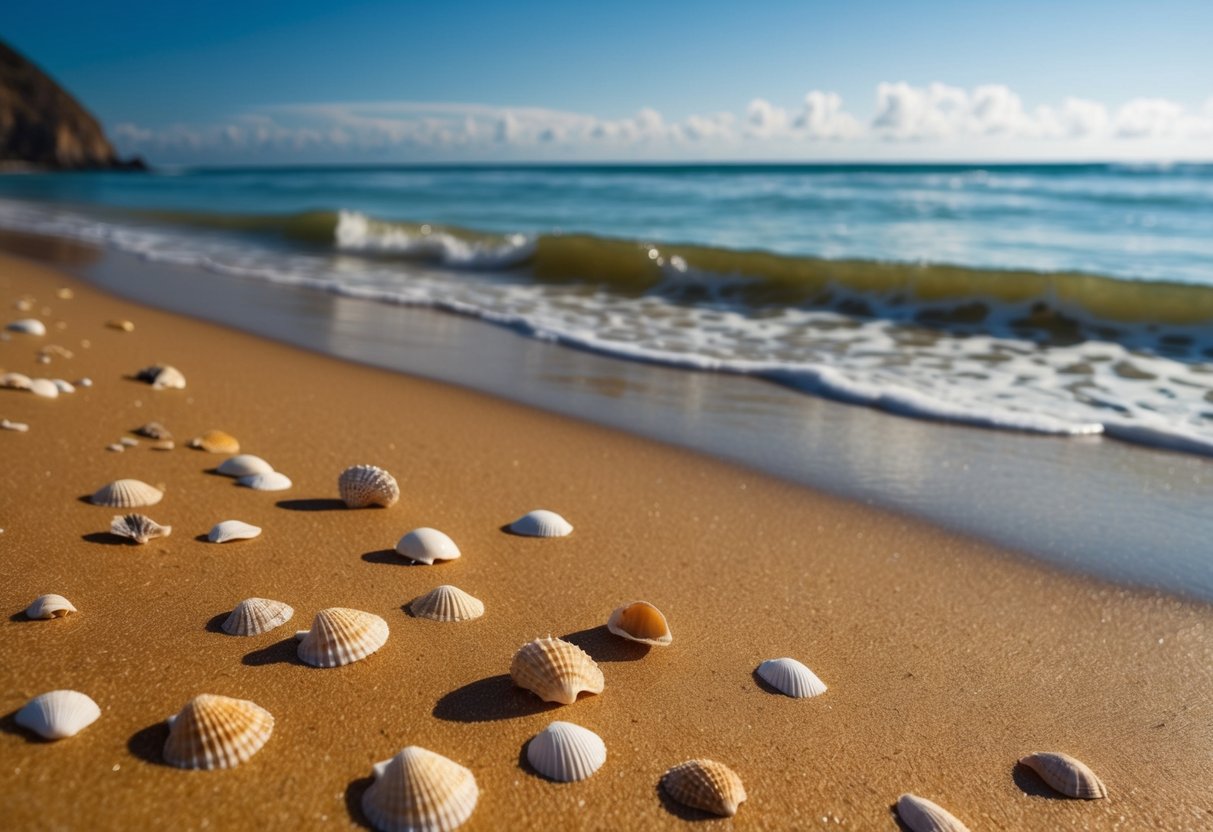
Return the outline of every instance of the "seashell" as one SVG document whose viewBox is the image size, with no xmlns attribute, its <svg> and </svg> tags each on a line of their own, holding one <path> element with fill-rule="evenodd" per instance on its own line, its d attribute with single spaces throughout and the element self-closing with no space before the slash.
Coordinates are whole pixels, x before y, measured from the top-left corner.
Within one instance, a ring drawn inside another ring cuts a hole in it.
<svg viewBox="0 0 1213 832">
<path fill-rule="evenodd" d="M 6 329 L 11 332 L 31 335 L 36 336 L 42 336 L 46 334 L 46 329 L 44 324 L 40 320 L 32 318 L 27 318 L 13 321 L 7 324 Z"/>
<path fill-rule="evenodd" d="M 119 439 L 119 443 L 125 447 L 134 447 L 139 444 L 138 440 L 131 437 L 123 437 Z"/>
<path fill-rule="evenodd" d="M 616 635 L 629 640 L 654 646 L 668 646 L 672 641 L 672 634 L 664 615 L 653 605 L 644 601 L 635 601 L 617 608 L 611 614 L 607 623 L 608 630 Z"/>
<path fill-rule="evenodd" d="M 208 541 L 212 543 L 223 543 L 233 540 L 250 539 L 260 536 L 262 528 L 237 520 L 221 521 L 213 527 L 208 534 Z"/>
<path fill-rule="evenodd" d="M 56 594 L 45 594 L 35 599 L 25 610 L 25 615 L 32 620 L 46 620 L 64 617 L 72 613 L 76 613 L 77 609 L 63 596 Z"/>
<path fill-rule="evenodd" d="M 237 481 L 238 485 L 260 491 L 278 491 L 289 490 L 292 486 L 292 482 L 286 475 L 276 471 L 239 477 Z"/>
<path fill-rule="evenodd" d="M 146 544 L 150 539 L 171 536 L 172 526 L 161 526 L 150 518 L 140 514 L 128 514 L 126 515 L 117 515 L 112 518 L 110 532 L 114 535 L 129 538 L 140 544 Z"/>
<path fill-rule="evenodd" d="M 64 394 L 71 394 L 75 392 L 75 387 L 69 382 L 63 379 L 51 379 L 51 383 L 55 385 L 59 393 Z"/>
<path fill-rule="evenodd" d="M 58 397 L 60 393 L 58 386 L 51 380 L 43 378 L 31 379 L 29 391 L 38 396 L 53 399 Z"/>
<path fill-rule="evenodd" d="M 933 802 L 912 794 L 902 794 L 897 801 L 897 813 L 903 824 L 912 832 L 969 832 L 968 827 L 949 812 Z"/>
<path fill-rule="evenodd" d="M 224 431 L 212 429 L 193 439 L 189 443 L 190 447 L 204 450 L 211 453 L 234 454 L 239 453 L 240 447 L 238 440 Z"/>
<path fill-rule="evenodd" d="M 1037 773 L 1044 782 L 1057 791 L 1069 797 L 1083 799 L 1098 799 L 1107 797 L 1107 787 L 1090 768 L 1080 761 L 1066 754 L 1053 752 L 1036 752 L 1020 759 L 1019 763 L 1028 767 Z"/>
<path fill-rule="evenodd" d="M 443 585 L 413 600 L 409 605 L 409 610 L 414 616 L 438 621 L 460 621 L 476 619 L 484 615 L 485 607 L 483 602 L 460 589 L 450 585 Z"/>
<path fill-rule="evenodd" d="M 133 479 L 120 479 L 104 486 L 91 496 L 90 501 L 96 505 L 123 508 L 131 508 L 155 505 L 162 499 L 163 495 L 162 491 L 141 481 Z"/>
<path fill-rule="evenodd" d="M 26 390 L 30 389 L 32 382 L 31 378 L 23 374 L 15 372 L 7 372 L 0 376 L 0 388 Z"/>
<path fill-rule="evenodd" d="M 120 453 L 125 451 L 125 446 L 120 443 L 112 443 L 106 446 L 106 450 L 112 452 L 116 452 Z"/>
<path fill-rule="evenodd" d="M 298 657 L 307 664 L 317 667 L 334 667 L 344 665 L 365 658 L 383 646 L 389 635 L 388 623 L 383 619 L 371 613 L 347 608 L 328 608 L 317 613 L 311 630 L 297 632 L 296 637 L 301 640 L 297 650 Z"/>
<path fill-rule="evenodd" d="M 527 747 L 527 760 L 543 777 L 562 782 L 569 782 L 582 780 L 594 774 L 606 761 L 607 753 L 603 740 L 594 732 L 575 724 L 562 721 L 553 721 L 550 725 L 531 739 Z"/>
<path fill-rule="evenodd" d="M 72 289 L 65 287 L 63 287 L 56 290 L 56 296 L 62 300 L 69 300 L 74 297 L 74 293 Z"/>
<path fill-rule="evenodd" d="M 827 686 L 804 664 L 792 658 L 785 658 L 762 661 L 757 670 L 758 674 L 762 680 L 786 695 L 793 698 L 815 697 L 827 691 Z"/>
<path fill-rule="evenodd" d="M 383 832 L 445 832 L 456 829 L 472 815 L 480 794 L 473 771 L 437 753 L 415 746 L 408 746 L 392 758 L 373 765 L 374 781 L 363 794 L 361 805 L 364 813 L 374 828 Z"/>
<path fill-rule="evenodd" d="M 170 718 L 170 732 L 164 746 L 164 759 L 170 764 L 181 768 L 198 769 L 230 768 L 248 760 L 266 744 L 274 728 L 274 717 L 268 711 L 252 702 L 218 695 L 202 694 L 189 701 L 179 714 Z"/>
<path fill-rule="evenodd" d="M 269 463 L 259 457 L 252 455 L 244 454 L 235 456 L 223 461 L 217 468 L 218 473 L 232 477 L 241 477 L 273 472 L 273 468 Z"/>
<path fill-rule="evenodd" d="M 170 451 L 174 449 L 175 445 L 172 440 L 161 440 L 152 443 L 149 447 L 153 450 L 158 451 Z"/>
<path fill-rule="evenodd" d="M 461 556 L 460 550 L 449 536 L 435 529 L 423 527 L 411 531 L 402 537 L 396 546 L 395 552 L 412 561 L 425 564 L 432 564 L 436 561 L 454 560 Z"/>
<path fill-rule="evenodd" d="M 398 485 L 393 476 L 385 470 L 372 465 L 355 465 L 344 470 L 339 477 L 338 484 L 340 496 L 348 508 L 361 508 L 371 506 L 389 507 L 399 500 L 400 493 Z"/>
<path fill-rule="evenodd" d="M 250 598 L 240 602 L 234 609 L 221 626 L 226 633 L 239 636 L 249 636 L 258 635 L 272 630 L 290 620 L 294 613 L 293 608 L 284 602 L 259 598 Z"/>
<path fill-rule="evenodd" d="M 536 639 L 526 644 L 516 652 L 511 662 L 510 675 L 516 685 L 531 691 L 545 701 L 572 705 L 582 691 L 597 694 L 604 690 L 604 677 L 598 666 L 586 652 L 576 645 L 560 639 L 548 637 Z"/>
<path fill-rule="evenodd" d="M 156 440 L 165 440 L 173 438 L 171 432 L 160 423 L 156 422 L 150 422 L 136 428 L 131 432 L 137 435 Z"/>
<path fill-rule="evenodd" d="M 26 423 L 22 423 L 8 420 L 9 419 L 0 419 L 0 429 L 21 432 L 28 432 L 30 426 Z"/>
<path fill-rule="evenodd" d="M 135 327 L 134 323 L 128 320 L 111 320 L 106 322 L 106 326 L 110 328 L 126 332 L 132 332 Z"/>
<path fill-rule="evenodd" d="M 155 390 L 172 389 L 184 389 L 186 385 L 185 377 L 181 372 L 171 365 L 153 365 L 138 371 L 135 375 L 136 380 L 147 381 Z"/>
<path fill-rule="evenodd" d="M 706 759 L 697 759 L 685 762 L 668 770 L 662 778 L 661 785 L 670 797 L 684 805 L 722 816 L 734 816 L 739 806 L 747 797 L 743 783 L 737 774 L 724 764 Z"/>
<path fill-rule="evenodd" d="M 25 297 L 17 300 L 13 305 L 16 310 L 23 312 L 29 312 L 33 307 L 34 303 L 34 299 L 30 297 Z"/>
<path fill-rule="evenodd" d="M 38 355 L 36 359 L 37 363 L 45 365 L 51 363 L 52 358 L 48 355 Z"/>
<path fill-rule="evenodd" d="M 76 382 L 76 386 L 82 388 L 87 388 L 92 387 L 93 383 L 91 379 L 86 377 L 80 379 Z"/>
<path fill-rule="evenodd" d="M 97 720 L 101 714 L 99 706 L 86 694 L 71 690 L 54 690 L 37 696 L 30 700 L 16 713 L 15 720 L 17 724 L 49 740 L 56 740 L 74 736 Z"/>
<path fill-rule="evenodd" d="M 565 537 L 573 531 L 573 526 L 560 515 L 551 511 L 539 509 L 530 512 L 510 524 L 509 530 L 518 535 L 534 537 Z"/>
</svg>

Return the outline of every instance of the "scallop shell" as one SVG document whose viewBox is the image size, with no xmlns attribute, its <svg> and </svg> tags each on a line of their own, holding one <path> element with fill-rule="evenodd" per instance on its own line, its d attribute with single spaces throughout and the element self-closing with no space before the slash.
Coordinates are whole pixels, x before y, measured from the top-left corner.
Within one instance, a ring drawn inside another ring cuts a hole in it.
<svg viewBox="0 0 1213 832">
<path fill-rule="evenodd" d="M 212 543 L 223 543 L 233 540 L 250 539 L 260 536 L 262 528 L 237 520 L 221 521 L 213 527 L 208 534 L 208 541 Z"/>
<path fill-rule="evenodd" d="M 670 797 L 684 805 L 722 816 L 734 816 L 740 803 L 747 797 L 743 783 L 737 774 L 724 764 L 706 759 L 698 759 L 685 762 L 668 770 L 662 778 L 661 785 Z"/>
<path fill-rule="evenodd" d="M 510 524 L 509 530 L 518 535 L 534 537 L 565 537 L 573 531 L 573 526 L 559 514 L 548 510 L 538 509 L 524 515 Z"/>
<path fill-rule="evenodd" d="M 153 365 L 137 372 L 134 378 L 150 383 L 155 390 L 171 389 L 184 389 L 186 385 L 186 380 L 183 374 L 176 368 L 170 365 Z"/>
<path fill-rule="evenodd" d="M 284 602 L 260 598 L 249 598 L 240 602 L 222 624 L 222 629 L 228 634 L 240 636 L 249 636 L 258 635 L 272 630 L 290 620 L 294 613 L 293 608 Z"/>
<path fill-rule="evenodd" d="M 527 760 L 543 777 L 562 782 L 569 782 L 582 780 L 594 774 L 606 761 L 607 753 L 603 740 L 594 732 L 575 724 L 562 721 L 553 721 L 549 726 L 532 738 L 527 747 Z"/>
<path fill-rule="evenodd" d="M 317 613 L 311 630 L 298 632 L 296 636 L 300 641 L 297 651 L 299 658 L 307 664 L 317 667 L 334 667 L 344 665 L 365 658 L 383 646 L 389 635 L 389 627 L 384 619 L 371 613 L 347 608 L 328 608 Z"/>
<path fill-rule="evenodd" d="M 374 505 L 388 507 L 398 501 L 400 494 L 398 484 L 392 475 L 385 470 L 372 465 L 358 465 L 347 468 L 340 474 L 338 484 L 340 496 L 348 508 L 361 508 Z"/>
<path fill-rule="evenodd" d="M 536 639 L 524 645 L 516 653 L 511 661 L 510 675 L 516 685 L 531 691 L 545 701 L 572 705 L 582 691 L 597 694 L 604 690 L 604 676 L 592 658 L 578 646 L 560 639 L 548 637 Z"/>
<path fill-rule="evenodd" d="M 479 794 L 474 775 L 469 769 L 437 753 L 415 746 L 408 746 L 391 759 L 376 764 L 373 770 L 375 781 L 364 792 L 361 803 L 364 814 L 374 827 L 382 832 L 447 832 L 455 829 L 468 820 L 475 808 Z"/>
<path fill-rule="evenodd" d="M 157 440 L 167 440 L 172 438 L 171 432 L 161 424 L 157 422 L 150 422 L 131 431 L 137 435 Z"/>
<path fill-rule="evenodd" d="M 260 491 L 281 491 L 290 489 L 293 483 L 286 475 L 276 471 L 269 472 L 239 477 L 237 481 L 238 485 Z"/>
<path fill-rule="evenodd" d="M 140 544 L 145 544 L 150 540 L 154 538 L 171 536 L 172 526 L 161 526 L 149 517 L 139 514 L 128 514 L 126 515 L 117 515 L 112 518 L 110 530 L 111 534 L 131 539 Z"/>
<path fill-rule="evenodd" d="M 178 715 L 170 718 L 170 731 L 164 747 L 164 758 L 170 764 L 181 768 L 198 769 L 230 768 L 248 760 L 266 744 L 274 728 L 274 716 L 253 702 L 218 695 L 202 694 L 189 701 Z"/>
<path fill-rule="evenodd" d="M 395 551 L 402 556 L 414 562 L 432 564 L 436 561 L 454 560 L 461 556 L 460 551 L 451 538 L 442 532 L 432 528 L 422 527 L 409 532 L 400 539 L 396 546 Z"/>
<path fill-rule="evenodd" d="M 409 605 L 409 610 L 414 616 L 438 621 L 460 621 L 480 618 L 484 613 L 485 607 L 483 602 L 455 586 L 442 585 L 415 599 Z"/>
<path fill-rule="evenodd" d="M 25 610 L 26 617 L 32 620 L 46 620 L 63 617 L 78 611 L 64 596 L 56 594 L 46 594 L 36 598 Z"/>
<path fill-rule="evenodd" d="M 11 332 L 38 336 L 42 336 L 46 334 L 46 329 L 44 324 L 40 320 L 31 318 L 15 320 L 6 325 L 6 329 Z"/>
<path fill-rule="evenodd" d="M 60 389 L 53 381 L 43 378 L 32 379 L 28 390 L 36 396 L 53 399 L 58 397 L 60 393 Z"/>
<path fill-rule="evenodd" d="M 1028 767 L 1037 773 L 1044 782 L 1057 791 L 1069 797 L 1083 799 L 1098 799 L 1107 797 L 1107 787 L 1090 768 L 1080 761 L 1066 754 L 1053 752 L 1037 752 L 1020 759 L 1019 763 Z"/>
<path fill-rule="evenodd" d="M 7 372 L 0 376 L 0 388 L 25 390 L 29 390 L 33 381 L 29 376 L 15 372 Z"/>
<path fill-rule="evenodd" d="M 807 666 L 793 658 L 786 657 L 763 661 L 757 669 L 758 674 L 765 682 L 791 698 L 805 698 L 818 696 L 826 692 L 827 687 Z"/>
<path fill-rule="evenodd" d="M 612 612 L 607 623 L 608 630 L 615 635 L 633 641 L 654 646 L 668 646 L 672 641 L 672 634 L 664 615 L 653 605 L 644 601 L 634 601 L 619 607 Z"/>
<path fill-rule="evenodd" d="M 73 736 L 100 718 L 101 712 L 96 702 L 84 693 L 70 690 L 55 690 L 37 696 L 27 702 L 17 713 L 15 717 L 17 724 L 51 741 Z"/>
<path fill-rule="evenodd" d="M 120 479 L 104 486 L 91 496 L 90 501 L 96 505 L 121 508 L 132 508 L 155 505 L 162 499 L 163 495 L 162 491 L 141 481 L 133 479 Z"/>
<path fill-rule="evenodd" d="M 269 463 L 257 456 L 246 454 L 242 454 L 225 459 L 217 468 L 218 473 L 232 477 L 242 477 L 273 472 L 273 468 Z"/>
<path fill-rule="evenodd" d="M 239 453 L 240 447 L 238 440 L 234 437 L 221 430 L 212 429 L 193 439 L 189 443 L 190 447 L 200 449 L 210 453 L 235 454 Z"/>
<path fill-rule="evenodd" d="M 29 425 L 26 423 L 11 421 L 7 419 L 0 419 L 0 429 L 19 432 L 29 432 Z"/>
<path fill-rule="evenodd" d="M 902 794 L 897 801 L 897 810 L 902 823 L 912 832 L 969 832 L 968 827 L 950 813 L 933 802 L 912 794 Z"/>
</svg>

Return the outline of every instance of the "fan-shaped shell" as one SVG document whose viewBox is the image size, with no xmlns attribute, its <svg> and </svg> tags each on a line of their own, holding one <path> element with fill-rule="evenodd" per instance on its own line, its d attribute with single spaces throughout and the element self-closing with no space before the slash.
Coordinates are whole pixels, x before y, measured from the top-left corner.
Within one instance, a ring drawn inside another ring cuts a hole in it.
<svg viewBox="0 0 1213 832">
<path fill-rule="evenodd" d="M 259 536 L 262 532 L 262 528 L 237 520 L 221 521 L 213 527 L 208 534 L 208 541 L 214 543 L 224 543 L 232 540 L 249 539 Z"/>
<path fill-rule="evenodd" d="M 147 438 L 159 440 L 165 440 L 172 439 L 172 434 L 168 429 L 158 422 L 150 422 L 131 431 L 136 434 Z"/>
<path fill-rule="evenodd" d="M 241 477 L 272 472 L 273 468 L 269 463 L 259 457 L 248 454 L 242 454 L 225 459 L 217 468 L 218 473 L 232 477 Z"/>
<path fill-rule="evenodd" d="M 415 599 L 408 606 L 414 616 L 440 621 L 460 621 L 480 618 L 484 613 L 485 607 L 483 602 L 457 587 L 449 585 L 442 585 Z"/>
<path fill-rule="evenodd" d="M 70 690 L 55 690 L 36 696 L 18 711 L 15 717 L 17 724 L 40 735 L 45 739 L 56 740 L 73 736 L 97 720 L 102 713 L 96 702 L 84 693 Z"/>
<path fill-rule="evenodd" d="M 281 491 L 290 489 L 293 484 L 289 477 L 276 471 L 268 472 L 239 477 L 236 482 L 241 486 L 260 491 Z"/>
<path fill-rule="evenodd" d="M 238 454 L 240 449 L 239 441 L 234 437 L 221 430 L 211 429 L 190 441 L 190 447 L 201 449 L 209 453 Z"/>
<path fill-rule="evenodd" d="M 33 381 L 29 376 L 15 372 L 7 372 L 0 376 L 0 388 L 25 390 L 29 390 Z"/>
<path fill-rule="evenodd" d="M 30 381 L 29 391 L 35 395 L 41 397 L 53 399 L 57 398 L 60 393 L 60 389 L 53 381 L 43 378 L 37 378 Z"/>
<path fill-rule="evenodd" d="M 411 561 L 426 564 L 432 564 L 436 561 L 454 560 L 461 556 L 460 550 L 451 538 L 441 531 L 432 528 L 422 527 L 411 531 L 404 535 L 396 545 L 396 552 Z"/>
<path fill-rule="evenodd" d="M 697 759 L 685 762 L 668 770 L 662 778 L 662 786 L 670 797 L 684 805 L 722 816 L 732 816 L 736 814 L 739 804 L 747 798 L 744 786 L 739 776 L 724 764 L 706 759 Z"/>
<path fill-rule="evenodd" d="M 480 794 L 473 773 L 465 767 L 439 754 L 416 746 L 408 746 L 394 757 L 374 766 L 374 781 L 362 795 L 362 809 L 368 820 L 379 832 L 448 832 L 457 828 L 472 815 Z"/>
<path fill-rule="evenodd" d="M 398 501 L 400 494 L 398 484 L 392 475 L 385 470 L 373 465 L 355 465 L 344 470 L 339 477 L 338 485 L 341 498 L 349 508 L 361 508 L 371 506 L 389 507 Z"/>
<path fill-rule="evenodd" d="M 763 661 L 757 670 L 759 676 L 770 685 L 791 698 L 815 697 L 826 692 L 827 687 L 807 666 L 793 658 L 786 657 Z"/>
<path fill-rule="evenodd" d="M 898 798 L 897 809 L 900 819 L 911 832 L 969 832 L 968 828 L 958 819 L 946 810 L 931 801 L 912 794 L 903 794 Z"/>
<path fill-rule="evenodd" d="M 299 658 L 307 664 L 317 667 L 336 667 L 362 659 L 378 650 L 386 641 L 389 635 L 389 627 L 384 619 L 371 613 L 347 608 L 328 608 L 317 613 L 311 630 L 298 632 L 295 636 L 301 640 L 297 650 Z"/>
<path fill-rule="evenodd" d="M 40 320 L 31 318 L 15 320 L 6 325 L 6 329 L 11 332 L 38 336 L 42 336 L 46 334 L 46 329 L 44 324 Z"/>
<path fill-rule="evenodd" d="M 284 602 L 260 598 L 250 598 L 242 601 L 237 605 L 221 626 L 226 633 L 239 636 L 249 636 L 258 635 L 272 630 L 291 619 L 294 612 L 293 608 Z"/>
<path fill-rule="evenodd" d="M 139 514 L 128 514 L 126 515 L 117 515 L 112 518 L 110 530 L 111 534 L 131 539 L 140 544 L 145 544 L 151 539 L 171 536 L 172 526 L 162 526 L 147 516 Z"/>
<path fill-rule="evenodd" d="M 135 377 L 139 380 L 148 382 L 155 390 L 170 389 L 184 389 L 186 385 L 185 377 L 178 369 L 170 365 L 153 365 L 137 372 Z"/>
<path fill-rule="evenodd" d="M 616 635 L 629 640 L 654 646 L 668 646 L 672 641 L 672 634 L 664 615 L 653 605 L 645 601 L 635 601 L 616 608 L 611 614 L 607 623 L 608 630 Z"/>
<path fill-rule="evenodd" d="M 513 522 L 509 527 L 510 531 L 519 535 L 534 537 L 565 537 L 573 531 L 573 526 L 559 514 L 548 510 L 538 509 L 526 514 Z"/>
<path fill-rule="evenodd" d="M 604 676 L 592 658 L 578 646 L 560 639 L 548 637 L 536 639 L 524 645 L 516 653 L 511 661 L 510 675 L 516 685 L 531 691 L 545 701 L 572 704 L 582 691 L 597 694 L 604 690 Z"/>
<path fill-rule="evenodd" d="M 110 507 L 123 508 L 134 508 L 154 505 L 162 499 L 163 495 L 162 491 L 141 481 L 133 479 L 120 479 L 106 485 L 93 494 L 90 499 L 93 504 Z"/>
<path fill-rule="evenodd" d="M 567 782 L 583 780 L 596 772 L 606 762 L 607 752 L 603 740 L 594 732 L 575 724 L 562 721 L 553 721 L 549 726 L 532 738 L 527 747 L 527 761 L 543 776 L 556 781 Z"/>
<path fill-rule="evenodd" d="M 34 620 L 46 620 L 63 617 L 78 611 L 64 596 L 56 594 L 45 594 L 35 599 L 27 608 L 25 612 L 27 618 Z"/>
<path fill-rule="evenodd" d="M 1107 787 L 1090 768 L 1080 761 L 1066 754 L 1054 752 L 1037 752 L 1020 759 L 1019 762 L 1035 771 L 1051 788 L 1069 797 L 1083 799 L 1098 799 L 1107 797 Z"/>
<path fill-rule="evenodd" d="M 164 747 L 164 758 L 170 764 L 181 768 L 198 769 L 230 768 L 248 760 L 266 744 L 274 728 L 274 718 L 268 711 L 252 702 L 219 695 L 202 694 L 189 701 L 180 713 L 170 719 L 170 731 Z"/>
</svg>

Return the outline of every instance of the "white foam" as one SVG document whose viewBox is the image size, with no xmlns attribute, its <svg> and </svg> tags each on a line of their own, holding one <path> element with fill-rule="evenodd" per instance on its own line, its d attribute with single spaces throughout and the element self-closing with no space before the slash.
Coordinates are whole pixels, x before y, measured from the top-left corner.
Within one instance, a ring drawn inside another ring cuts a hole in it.
<svg viewBox="0 0 1213 832">
<path fill-rule="evenodd" d="M 423 225 L 417 233 L 396 224 L 378 222 L 359 212 L 340 211 L 335 232 L 335 243 L 339 250 L 354 252 L 390 253 L 406 258 L 466 269 L 500 269 L 522 264 L 534 256 L 535 240 L 531 237 L 519 234 L 509 235 L 501 242 L 468 240 Z"/>
</svg>

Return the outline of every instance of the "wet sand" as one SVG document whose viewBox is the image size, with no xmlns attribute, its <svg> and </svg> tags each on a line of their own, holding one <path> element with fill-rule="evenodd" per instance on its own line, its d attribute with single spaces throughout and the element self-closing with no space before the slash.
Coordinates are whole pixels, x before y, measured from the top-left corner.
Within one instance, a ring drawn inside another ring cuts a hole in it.
<svg viewBox="0 0 1213 832">
<path fill-rule="evenodd" d="M 0 310 L 17 319 L 13 301 L 28 293 L 50 332 L 0 342 L 2 369 L 95 383 L 54 401 L 0 389 L 0 417 L 30 423 L 29 433 L 0 432 L 7 473 L 0 488 L 0 596 L 3 600 L 0 816 L 11 829 L 299 829 L 356 827 L 372 764 L 416 743 L 471 767 L 481 787 L 480 804 L 466 828 L 673 828 L 700 816 L 663 801 L 656 784 L 666 767 L 699 755 L 726 762 L 743 778 L 750 798 L 724 827 L 893 829 L 892 803 L 906 790 L 931 798 L 977 829 L 1208 829 L 1213 820 L 1213 612 L 1206 606 L 1062 574 L 964 537 L 665 446 L 451 387 L 341 362 L 115 299 L 44 268 L 5 257 L 0 260 Z M 248 764 L 226 771 L 181 771 L 162 764 L 163 719 L 203 691 L 252 699 L 276 715 L 275 735 Z M 605 692 L 559 708 L 513 687 L 507 674 L 512 653 L 528 639 L 551 633 L 578 643 L 601 662 Z M 293 633 L 328 606 L 350 606 L 382 615 L 393 631 L 385 647 L 364 661 L 338 669 L 312 669 L 296 660 Z M 554 718 L 577 722 L 604 737 L 609 761 L 587 782 L 560 785 L 540 779 L 522 761 L 525 742 Z M 167 484 L 165 500 L 144 513 L 175 528 L 172 537 L 136 547 L 105 534 L 114 511 L 80 499 L 120 476 Z M 56 688 L 77 688 L 99 702 L 103 717 L 75 738 L 46 744 L 15 726 L 11 715 L 31 696 Z M 256 494 L 210 472 L 223 457 L 184 448 L 187 439 L 214 426 L 228 431 L 295 481 L 290 492 Z M 1087 762 L 1108 783 L 1108 800 L 1060 800 L 1014 760 L 1037 750 L 1063 750 Z M 390 469 L 401 483 L 402 500 L 390 509 L 350 511 L 336 502 L 336 477 L 346 465 L 367 462 Z M 671 620 L 673 646 L 649 649 L 616 639 L 602 626 L 613 606 L 638 597 L 654 602 Z M 411 618 L 401 606 L 443 582 L 457 585 L 486 602 L 485 617 L 445 625 Z M 786 655 L 804 660 L 831 688 L 820 698 L 796 701 L 766 690 L 752 675 L 760 660 Z M 286 600 L 297 614 L 284 628 L 253 638 L 228 637 L 217 625 L 238 601 L 251 595 Z M 409 567 L 390 550 L 402 533 L 423 524 L 447 531 L 464 552 L 457 562 Z M 577 528 L 568 539 L 534 540 L 507 535 L 501 526 L 536 506 L 561 511 Z M 172 429 L 179 447 L 165 453 L 141 444 L 118 455 L 104 447 L 152 419 Z M 180 367 L 190 384 L 184 391 L 157 391 L 125 376 L 159 361 Z M 20 613 L 34 596 L 63 593 L 81 612 L 60 621 L 26 621 Z M 256 540 L 218 546 L 203 541 L 210 526 L 237 518 L 265 528 Z M 70 348 L 75 357 L 39 366 L 34 353 L 51 342 Z M 103 327 L 113 317 L 135 321 L 131 334 Z"/>
</svg>

